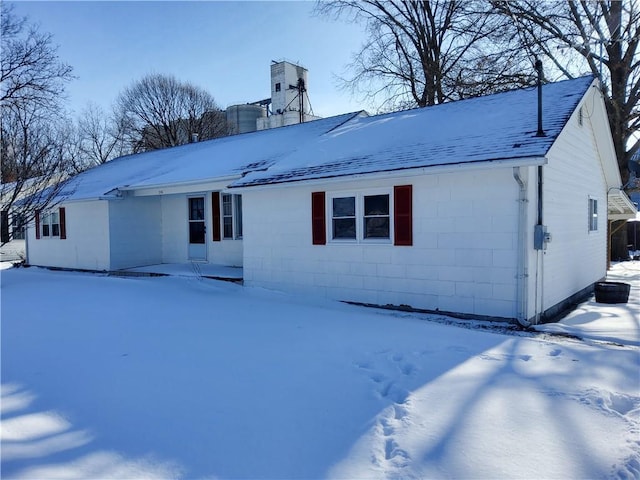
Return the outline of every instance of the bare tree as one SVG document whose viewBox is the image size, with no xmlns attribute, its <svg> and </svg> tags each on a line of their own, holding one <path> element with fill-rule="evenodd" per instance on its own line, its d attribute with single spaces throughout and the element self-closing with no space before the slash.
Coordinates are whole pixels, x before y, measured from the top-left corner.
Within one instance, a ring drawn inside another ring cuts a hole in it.
<svg viewBox="0 0 640 480">
<path fill-rule="evenodd" d="M 67 175 L 67 167 L 61 126 L 65 123 L 63 110 L 60 103 L 66 83 L 72 79 L 71 67 L 59 60 L 51 35 L 38 32 L 37 28 L 28 24 L 26 18 L 19 18 L 14 15 L 12 9 L 3 4 L 0 13 L 1 38 L 0 95 L 0 125 L 1 129 L 0 154 L 2 158 L 0 193 L 0 209 L 4 222 L 10 214 L 25 223 L 33 219 L 37 211 L 47 208 L 60 199 Z M 2 245 L 11 239 L 11 232 L 6 236 L 3 228 Z"/>
<path fill-rule="evenodd" d="M 98 105 L 94 103 L 89 103 L 82 112 L 77 122 L 77 138 L 76 142 L 78 150 L 74 164 L 74 171 L 79 172 L 91 167 L 102 164 L 117 157 L 130 153 L 124 140 L 125 130 L 124 125 L 116 120 L 115 115 L 109 115 Z"/>
<path fill-rule="evenodd" d="M 488 2 L 474 0 L 339 0 L 318 3 L 316 9 L 322 14 L 365 22 L 368 30 L 368 40 L 354 56 L 350 69 L 354 73 L 351 78 L 343 79 L 343 85 L 355 92 L 364 91 L 367 99 L 388 109 L 433 105 L 447 101 L 508 89 L 516 85 L 528 84 L 533 80 L 532 69 L 523 56 L 521 50 L 507 33 L 508 22 L 498 16 L 487 15 Z"/>
<path fill-rule="evenodd" d="M 592 0 L 572 1 L 511 0 L 492 2 L 496 12 L 512 20 L 512 24 L 518 29 L 523 46 L 531 52 L 543 55 L 562 76 L 571 78 L 588 72 L 600 78 L 606 95 L 605 99 L 619 166 L 624 184 L 629 178 L 628 163 L 640 148 L 640 57 L 638 46 L 640 42 L 640 5 L 634 0 Z"/>
<path fill-rule="evenodd" d="M 152 74 L 144 77 L 123 91 L 117 99 L 117 116 L 119 124 L 123 126 L 127 138 L 136 152 L 180 145 L 191 142 L 194 133 L 201 141 L 230 134 L 224 113 L 216 104 L 212 95 L 203 89 L 181 81 L 170 75 Z"/>
<path fill-rule="evenodd" d="M 35 105 L 26 105 L 18 109 L 4 109 L 1 124 L 0 154 L 2 158 L 2 183 L 0 187 L 0 208 L 4 221 L 11 217 L 20 219 L 19 224 L 24 225 L 33 220 L 38 211 L 51 208 L 62 199 L 67 182 L 69 159 L 66 153 L 67 140 L 65 131 L 59 123 L 52 122 L 50 116 L 44 115 Z M 3 245 L 12 239 L 12 233 L 5 233 L 0 243 Z"/>
</svg>

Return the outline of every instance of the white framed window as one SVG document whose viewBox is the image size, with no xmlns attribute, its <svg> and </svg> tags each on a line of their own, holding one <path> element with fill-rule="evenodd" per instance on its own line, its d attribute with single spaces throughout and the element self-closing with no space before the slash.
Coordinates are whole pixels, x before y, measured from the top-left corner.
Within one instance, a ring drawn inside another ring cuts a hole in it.
<svg viewBox="0 0 640 480">
<path fill-rule="evenodd" d="M 228 239 L 233 239 L 233 211 L 232 194 L 222 194 L 222 208 L 223 230 L 223 238 Z"/>
<path fill-rule="evenodd" d="M 40 224 L 41 232 L 42 237 L 60 237 L 60 224 L 59 215 L 58 211 L 53 211 L 51 212 L 46 212 L 41 214 Z"/>
<path fill-rule="evenodd" d="M 357 238 L 356 231 L 356 196 L 345 196 L 343 197 L 332 197 L 332 233 L 331 238 L 334 240 L 354 240 Z"/>
<path fill-rule="evenodd" d="M 391 227 L 392 195 L 387 191 L 377 192 L 353 194 L 335 194 L 329 197 L 328 204 L 331 219 L 329 237 L 334 242 L 390 242 L 392 236 Z"/>
<path fill-rule="evenodd" d="M 364 196 L 363 201 L 363 238 L 379 238 L 390 239 L 390 194 L 374 195 Z"/>
<path fill-rule="evenodd" d="M 242 239 L 242 200 L 241 195 L 222 194 L 222 200 L 221 205 L 222 213 L 223 239 Z"/>
<path fill-rule="evenodd" d="M 589 208 L 588 206 L 589 213 L 589 231 L 598 231 L 598 203 L 597 199 L 589 197 Z"/>
<path fill-rule="evenodd" d="M 12 239 L 17 240 L 15 239 L 25 240 L 25 227 L 24 216 L 19 213 L 14 213 L 11 224 L 12 226 Z"/>
</svg>

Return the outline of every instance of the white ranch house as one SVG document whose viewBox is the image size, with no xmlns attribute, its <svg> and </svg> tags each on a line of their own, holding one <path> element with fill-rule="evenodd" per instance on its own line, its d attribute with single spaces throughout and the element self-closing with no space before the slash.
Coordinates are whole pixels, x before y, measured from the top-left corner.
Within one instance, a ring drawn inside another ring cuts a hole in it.
<svg viewBox="0 0 640 480">
<path fill-rule="evenodd" d="M 530 88 L 424 108 L 377 116 L 357 113 L 119 158 L 77 176 L 60 207 L 42 214 L 39 221 L 28 229 L 28 262 L 33 265 L 104 271 L 167 263 L 201 262 L 243 267 L 244 284 L 369 304 L 400 306 L 472 316 L 539 322 L 557 313 L 607 275 L 607 219 L 632 217 L 635 209 L 623 192 L 601 90 L 594 78 L 584 77 L 543 86 L 543 135 L 537 135 L 537 90 Z"/>
</svg>

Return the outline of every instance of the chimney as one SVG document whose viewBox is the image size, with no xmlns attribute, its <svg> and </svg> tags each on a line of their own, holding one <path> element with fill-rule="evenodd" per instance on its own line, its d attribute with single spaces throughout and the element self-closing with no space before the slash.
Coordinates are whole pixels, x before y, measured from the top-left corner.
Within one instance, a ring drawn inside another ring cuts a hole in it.
<svg viewBox="0 0 640 480">
<path fill-rule="evenodd" d="M 197 143 L 198 141 L 199 134 L 197 133 L 192 133 L 191 138 L 191 143 Z"/>
<path fill-rule="evenodd" d="M 535 66 L 537 73 L 537 82 L 538 104 L 538 108 L 537 117 L 538 123 L 536 137 L 544 137 L 545 135 L 543 128 L 542 119 L 542 86 L 543 68 L 542 61 L 536 57 Z"/>
</svg>

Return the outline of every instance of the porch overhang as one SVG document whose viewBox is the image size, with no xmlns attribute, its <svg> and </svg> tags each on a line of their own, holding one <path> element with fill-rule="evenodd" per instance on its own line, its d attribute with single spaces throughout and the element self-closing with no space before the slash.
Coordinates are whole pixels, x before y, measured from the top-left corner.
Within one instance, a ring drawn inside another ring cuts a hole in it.
<svg viewBox="0 0 640 480">
<path fill-rule="evenodd" d="M 623 190 L 614 189 L 608 192 L 607 198 L 608 214 L 609 221 L 628 220 L 636 217 L 637 212 L 637 208 L 633 202 L 629 198 Z"/>
</svg>

